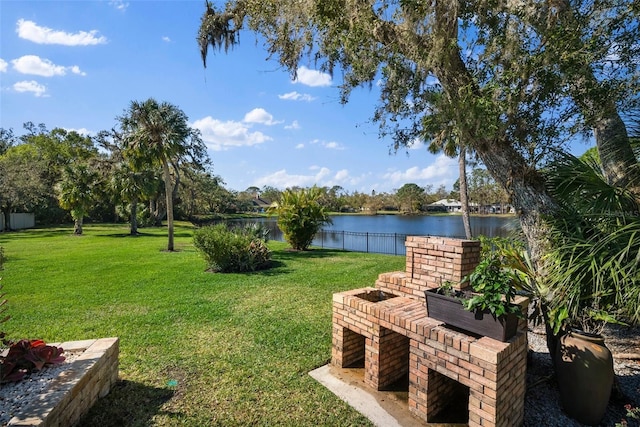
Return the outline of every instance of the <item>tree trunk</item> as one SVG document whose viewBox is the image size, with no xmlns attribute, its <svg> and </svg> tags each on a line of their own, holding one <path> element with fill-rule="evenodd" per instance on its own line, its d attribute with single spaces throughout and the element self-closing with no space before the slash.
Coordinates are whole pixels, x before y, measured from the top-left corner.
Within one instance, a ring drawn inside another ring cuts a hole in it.
<svg viewBox="0 0 640 427">
<path fill-rule="evenodd" d="M 606 91 L 601 90 L 602 86 L 595 75 L 588 58 L 578 67 L 572 62 L 566 66 L 561 66 L 561 70 L 569 79 L 569 88 L 572 98 L 581 111 L 586 122 L 593 130 L 604 175 L 610 184 L 625 188 L 640 196 L 640 166 L 631 146 L 626 126 L 619 114 L 615 98 L 607 96 Z M 556 10 L 562 24 L 568 28 L 577 27 L 573 6 L 568 0 L 562 0 Z M 576 33 L 574 43 L 579 46 L 584 42 L 578 38 L 580 34 Z"/>
<path fill-rule="evenodd" d="M 12 208 L 8 207 L 3 211 L 4 215 L 4 224 L 0 224 L 0 230 L 5 231 L 11 231 L 11 220 L 10 222 L 11 209 Z"/>
<path fill-rule="evenodd" d="M 640 196 L 640 169 L 634 153 L 631 147 L 626 127 L 616 110 L 612 111 L 607 117 L 603 117 L 595 123 L 593 128 L 599 155 L 601 160 L 603 171 L 607 179 L 610 184 L 626 188 Z"/>
<path fill-rule="evenodd" d="M 166 214 L 161 211 L 162 206 L 157 199 L 153 198 L 149 202 L 149 209 L 151 222 L 156 226 L 162 226 L 162 220 Z"/>
<path fill-rule="evenodd" d="M 486 123 L 482 123 L 483 117 L 469 117 L 470 112 L 461 108 L 459 120 L 457 122 L 461 132 L 461 140 L 469 141 L 469 145 L 476 152 L 492 176 L 508 194 L 518 214 L 523 232 L 527 241 L 534 265 L 539 265 L 545 250 L 548 246 L 547 233 L 548 229 L 543 219 L 543 215 L 551 215 L 558 210 L 557 204 L 546 191 L 543 178 L 535 168 L 529 166 L 506 135 L 483 135 Z M 457 41 L 458 35 L 458 9 L 460 5 L 456 0 L 437 0 L 435 7 L 435 37 L 439 42 L 438 62 L 433 65 L 433 71 L 452 105 L 480 105 L 484 103 L 477 85 L 461 57 Z"/>
<path fill-rule="evenodd" d="M 137 217 L 137 206 L 138 202 L 136 197 L 135 196 L 131 203 L 130 210 L 130 234 L 133 235 L 137 235 L 138 233 L 137 228 L 138 230 Z"/>
<path fill-rule="evenodd" d="M 587 76 L 572 85 L 572 95 L 576 103 L 581 109 L 585 119 L 592 127 L 603 172 L 609 184 L 628 189 L 634 193 L 640 195 L 640 168 L 636 157 L 631 145 L 626 126 L 619 114 L 615 103 L 610 99 L 593 99 L 593 95 L 582 86 L 597 84 L 590 68 L 584 72 Z"/>
<path fill-rule="evenodd" d="M 79 217 L 74 220 L 74 235 L 82 235 L 83 233 L 83 217 Z"/>
<path fill-rule="evenodd" d="M 168 162 L 165 160 L 163 160 L 163 169 L 165 186 L 167 213 L 168 241 L 167 251 L 174 251 L 174 227 L 173 220 L 174 222 L 173 211 L 173 187 Z"/>
<path fill-rule="evenodd" d="M 470 216 L 468 194 L 468 190 L 466 172 L 466 147 L 462 144 L 460 145 L 459 162 L 459 183 L 462 218 L 465 231 L 465 235 L 467 239 L 473 239 L 470 223 Z"/>
</svg>

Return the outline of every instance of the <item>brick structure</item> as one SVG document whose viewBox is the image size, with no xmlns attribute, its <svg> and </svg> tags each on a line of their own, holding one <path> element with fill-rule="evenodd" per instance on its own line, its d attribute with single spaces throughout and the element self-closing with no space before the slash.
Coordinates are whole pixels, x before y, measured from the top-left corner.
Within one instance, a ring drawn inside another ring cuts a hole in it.
<svg viewBox="0 0 640 427">
<path fill-rule="evenodd" d="M 383 390 L 405 375 L 409 377 L 408 401 L 410 412 L 429 423 L 453 399 L 468 399 L 468 426 L 516 426 L 522 423 L 524 412 L 525 378 L 527 345 L 526 332 L 521 331 L 508 342 L 500 342 L 487 337 L 473 336 L 448 328 L 440 322 L 427 316 L 423 290 L 436 287 L 446 280 L 457 283 L 479 263 L 480 242 L 436 237 L 407 237 L 407 272 L 393 272 L 380 275 L 374 288 L 364 288 L 333 294 L 333 334 L 332 365 L 342 368 L 364 364 L 364 382 L 377 390 Z"/>
<path fill-rule="evenodd" d="M 38 427 L 61 426 L 72 426 L 77 424 L 99 398 L 107 395 L 118 378 L 119 338 L 107 338 L 50 344 L 63 348 L 68 353 L 82 352 L 48 387 L 48 391 L 40 396 L 35 401 L 23 408 L 9 421 L 8 426 Z"/>
</svg>

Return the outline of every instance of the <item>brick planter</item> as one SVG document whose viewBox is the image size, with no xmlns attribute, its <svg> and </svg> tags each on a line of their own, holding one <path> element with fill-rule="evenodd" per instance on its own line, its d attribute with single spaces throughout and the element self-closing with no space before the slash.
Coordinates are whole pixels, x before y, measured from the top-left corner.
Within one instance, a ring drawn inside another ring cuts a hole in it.
<svg viewBox="0 0 640 427">
<path fill-rule="evenodd" d="M 9 421 L 8 426 L 27 426 L 31 427 L 70 426 L 76 424 L 98 399 L 108 394 L 111 388 L 118 378 L 118 366 L 119 342 L 118 337 L 50 344 L 63 348 L 67 352 L 82 352 L 51 384 L 46 393 L 40 395 Z"/>
<path fill-rule="evenodd" d="M 450 296 L 438 294 L 436 289 L 425 290 L 426 305 L 428 316 L 434 319 L 443 321 L 447 325 L 458 328 L 471 333 L 496 339 L 505 342 L 512 338 L 517 333 L 519 320 L 518 316 L 514 313 L 505 314 L 497 318 L 491 315 L 490 310 L 482 311 L 467 311 L 458 298 Z"/>
</svg>

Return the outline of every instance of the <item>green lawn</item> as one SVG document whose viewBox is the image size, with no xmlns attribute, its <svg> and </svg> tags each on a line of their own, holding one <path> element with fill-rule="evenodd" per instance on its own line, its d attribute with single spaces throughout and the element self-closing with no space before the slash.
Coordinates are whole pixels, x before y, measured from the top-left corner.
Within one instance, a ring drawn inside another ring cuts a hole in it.
<svg viewBox="0 0 640 427">
<path fill-rule="evenodd" d="M 366 420 L 309 376 L 308 371 L 328 363 L 331 353 L 331 302 L 333 293 L 374 284 L 379 273 L 404 269 L 405 257 L 315 249 L 307 252 L 292 252 L 281 242 L 270 242 L 275 266 L 270 270 L 247 274 L 214 274 L 205 272 L 205 263 L 192 245 L 192 228 L 184 223 L 176 227 L 176 252 L 166 253 L 166 229 L 141 229 L 143 236 L 130 237 L 126 226 L 106 225 L 86 226 L 82 237 L 72 236 L 72 228 L 49 228 L 0 234 L 0 244 L 4 249 L 6 259 L 2 282 L 12 319 L 1 326 L 11 338 L 41 338 L 48 342 L 118 336 L 120 340 L 120 380 L 106 398 L 101 399 L 81 424 L 89 426 L 130 426 L 289 425 L 293 426 L 368 425 Z"/>
</svg>

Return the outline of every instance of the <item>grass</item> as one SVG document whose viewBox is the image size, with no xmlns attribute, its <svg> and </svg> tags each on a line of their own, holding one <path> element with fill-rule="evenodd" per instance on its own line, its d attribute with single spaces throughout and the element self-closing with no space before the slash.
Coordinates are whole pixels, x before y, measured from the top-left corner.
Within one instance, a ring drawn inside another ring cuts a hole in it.
<svg viewBox="0 0 640 427">
<path fill-rule="evenodd" d="M 379 273 L 404 269 L 405 257 L 316 249 L 306 252 L 290 252 L 284 243 L 270 242 L 275 265 L 271 270 L 248 274 L 214 274 L 205 272 L 205 263 L 192 245 L 192 228 L 184 223 L 176 227 L 175 242 L 176 252 L 166 252 L 166 229 L 141 229 L 143 236 L 128 237 L 128 227 L 119 225 L 90 225 L 85 227 L 83 236 L 72 236 L 72 228 L 48 228 L 0 234 L 0 242 L 6 257 L 2 280 L 12 318 L 2 326 L 10 338 L 40 338 L 50 342 L 118 336 L 120 340 L 120 380 L 108 396 L 100 400 L 80 425 L 123 426 L 283 425 L 300 426 L 335 425 L 369 425 L 368 421 L 310 377 L 308 372 L 327 363 L 331 355 L 331 302 L 333 293 L 373 285 Z"/>
</svg>

